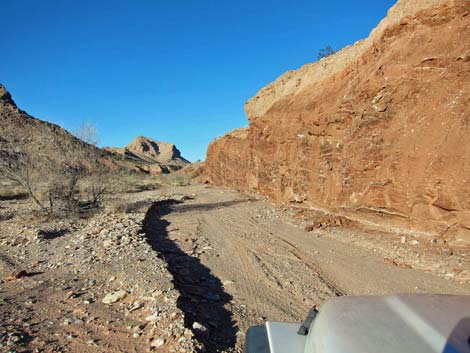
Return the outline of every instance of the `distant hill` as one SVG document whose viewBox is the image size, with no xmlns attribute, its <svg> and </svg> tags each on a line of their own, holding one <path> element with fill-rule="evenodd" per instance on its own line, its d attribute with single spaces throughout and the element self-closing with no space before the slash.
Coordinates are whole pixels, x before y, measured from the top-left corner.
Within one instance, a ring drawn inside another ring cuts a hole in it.
<svg viewBox="0 0 470 353">
<path fill-rule="evenodd" d="M 46 168 L 50 168 L 56 166 L 66 158 L 70 158 L 71 155 L 76 156 L 84 160 L 85 163 L 89 170 L 108 168 L 113 169 L 132 168 L 132 165 L 126 162 L 124 158 L 117 159 L 114 155 L 95 146 L 87 143 L 77 138 L 58 125 L 37 119 L 31 116 L 24 111 L 18 108 L 11 96 L 4 86 L 0 84 L 0 152 L 13 148 L 17 152 L 23 152 L 28 153 L 29 157 Z"/>
<path fill-rule="evenodd" d="M 102 149 L 81 140 L 59 126 L 33 117 L 24 111 L 18 108 L 11 95 L 4 86 L 0 84 L 0 157 L 4 158 L 9 153 L 26 153 L 35 164 L 46 171 L 61 165 L 69 158 L 82 160 L 90 172 L 100 171 L 125 170 L 157 174 L 178 170 L 190 163 L 181 156 L 177 148 L 171 144 L 159 142 L 143 137 L 138 137 L 124 149 L 114 148 Z"/>
<path fill-rule="evenodd" d="M 175 171 L 181 169 L 190 163 L 189 161 L 182 157 L 180 152 L 174 144 L 157 141 L 153 139 L 142 136 L 138 136 L 124 148 L 110 147 L 106 147 L 105 150 L 116 154 L 124 156 L 128 159 L 136 162 L 149 165 L 149 167 L 153 168 L 156 173 L 159 167 L 162 172 Z"/>
</svg>

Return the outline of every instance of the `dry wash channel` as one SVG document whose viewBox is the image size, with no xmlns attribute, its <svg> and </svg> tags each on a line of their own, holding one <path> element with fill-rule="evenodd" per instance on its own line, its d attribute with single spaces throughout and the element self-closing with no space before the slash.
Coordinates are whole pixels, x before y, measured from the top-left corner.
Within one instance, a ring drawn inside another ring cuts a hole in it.
<svg viewBox="0 0 470 353">
<path fill-rule="evenodd" d="M 335 240 L 326 229 L 317 234 L 307 233 L 301 228 L 291 224 L 265 200 L 251 198 L 234 191 L 197 185 L 178 189 L 178 193 L 193 196 L 182 201 L 168 201 L 154 204 L 148 211 L 145 224 L 148 240 L 156 251 L 166 260 L 174 282 L 181 295 L 177 304 L 185 314 L 185 325 L 195 329 L 196 335 L 209 351 L 241 351 L 244 339 L 244 333 L 249 326 L 269 320 L 284 321 L 301 321 L 312 305 L 321 303 L 334 296 L 344 294 L 379 294 L 425 292 L 465 293 L 470 291 L 470 287 L 417 270 L 401 268 L 384 263 L 382 255 L 351 243 Z M 341 229 L 345 237 L 360 230 Z"/>
</svg>

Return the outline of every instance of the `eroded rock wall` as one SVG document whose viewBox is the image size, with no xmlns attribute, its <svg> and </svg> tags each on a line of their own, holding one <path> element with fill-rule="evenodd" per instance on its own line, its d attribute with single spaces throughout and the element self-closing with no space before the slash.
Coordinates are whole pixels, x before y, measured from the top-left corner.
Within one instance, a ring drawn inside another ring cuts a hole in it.
<svg viewBox="0 0 470 353">
<path fill-rule="evenodd" d="M 399 1 L 368 38 L 330 57 L 285 74 L 262 90 L 245 105 L 250 124 L 249 128 L 235 131 L 213 142 L 208 149 L 205 169 L 206 178 L 214 184 L 254 190 L 268 196 L 277 203 L 298 202 L 330 212 L 340 213 L 389 228 L 396 228 L 442 236 L 459 245 L 470 241 L 470 0 L 448 1 Z"/>
</svg>

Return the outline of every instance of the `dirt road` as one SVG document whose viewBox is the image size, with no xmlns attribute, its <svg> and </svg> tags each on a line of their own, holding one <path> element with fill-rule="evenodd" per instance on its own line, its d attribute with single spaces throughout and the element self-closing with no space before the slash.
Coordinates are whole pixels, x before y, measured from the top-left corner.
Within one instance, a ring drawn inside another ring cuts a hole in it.
<svg viewBox="0 0 470 353">
<path fill-rule="evenodd" d="M 210 335 L 203 329 L 197 337 L 211 350 L 227 350 L 236 343 L 240 347 L 245 330 L 251 325 L 268 320 L 301 321 L 312 304 L 320 304 L 331 296 L 351 294 L 359 295 L 424 292 L 469 294 L 470 288 L 469 284 L 461 284 L 417 270 L 401 268 L 385 264 L 382 257 L 367 249 L 326 237 L 317 237 L 282 219 L 266 201 L 253 199 L 233 191 L 200 186 L 191 186 L 176 191 L 185 194 L 193 194 L 193 198 L 178 202 L 167 202 L 154 205 L 148 212 L 144 223 L 149 243 L 165 258 L 181 296 L 177 306 L 186 314 L 186 327 L 196 322 L 209 330 Z"/>
<path fill-rule="evenodd" d="M 0 352 L 131 352 L 138 353 L 156 349 L 160 352 L 241 352 L 247 327 L 269 320 L 302 321 L 310 307 L 336 295 L 426 292 L 470 294 L 469 260 L 465 252 L 424 240 L 401 243 L 399 234 L 391 236 L 391 241 L 382 242 L 378 237 L 366 238 L 366 231 L 343 224 L 337 227 L 305 232 L 304 227 L 295 225 L 288 211 L 277 211 L 264 199 L 250 197 L 233 191 L 198 185 L 181 187 L 163 187 L 156 190 L 115 195 L 104 211 L 88 219 L 29 219 L 31 205 L 25 200 L 12 200 L 0 204 L 0 312 Z M 430 245 L 431 252 L 420 252 L 418 248 Z M 121 295 L 111 302 L 104 300 L 117 294 Z M 429 272 L 412 269 L 418 267 Z"/>
</svg>

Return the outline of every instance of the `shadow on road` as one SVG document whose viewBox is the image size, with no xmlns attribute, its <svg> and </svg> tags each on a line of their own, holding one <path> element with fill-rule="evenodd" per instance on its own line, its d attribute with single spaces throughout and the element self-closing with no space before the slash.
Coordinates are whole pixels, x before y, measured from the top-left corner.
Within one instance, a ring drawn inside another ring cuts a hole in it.
<svg viewBox="0 0 470 353">
<path fill-rule="evenodd" d="M 194 210 L 207 211 L 209 210 L 223 208 L 242 203 L 245 203 L 253 200 L 239 200 L 227 201 L 211 203 L 191 204 L 187 205 L 183 204 L 180 205 L 176 208 L 171 211 L 174 212 L 180 213 L 194 211 Z"/>
<path fill-rule="evenodd" d="M 189 255 L 168 237 L 168 227 L 170 223 L 161 217 L 175 211 L 174 206 L 181 202 L 174 200 L 165 200 L 153 204 L 149 209 L 144 220 L 144 230 L 146 234 L 148 243 L 161 255 L 168 264 L 168 268 L 173 277 L 174 286 L 181 294 L 176 304 L 185 314 L 185 326 L 192 329 L 195 322 L 205 326 L 198 329 L 193 329 L 196 339 L 203 343 L 207 352 L 220 352 L 235 346 L 237 330 L 230 311 L 223 307 L 233 298 L 224 291 L 221 281 L 211 273 L 210 269 L 203 265 L 198 258 Z"/>
<path fill-rule="evenodd" d="M 50 240 L 61 237 L 62 236 L 68 233 L 68 229 L 61 229 L 57 230 L 39 230 L 38 235 L 40 237 L 45 240 Z"/>
</svg>

